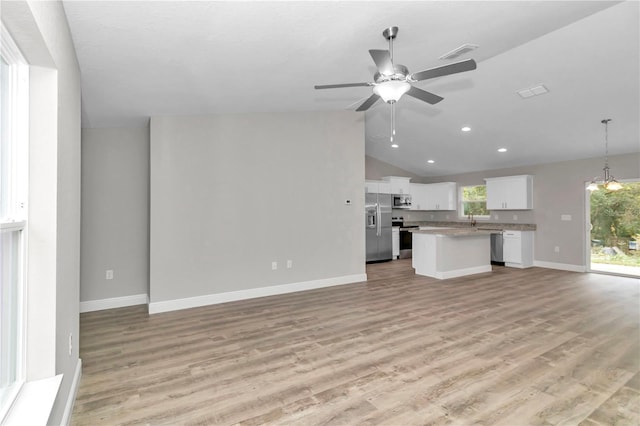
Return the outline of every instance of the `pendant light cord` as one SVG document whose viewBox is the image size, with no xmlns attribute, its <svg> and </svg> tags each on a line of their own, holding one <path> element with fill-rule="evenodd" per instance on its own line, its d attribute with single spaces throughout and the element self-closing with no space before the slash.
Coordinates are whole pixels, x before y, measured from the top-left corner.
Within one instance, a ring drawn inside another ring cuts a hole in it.
<svg viewBox="0 0 640 426">
<path fill-rule="evenodd" d="M 605 168 L 609 169 L 608 168 L 608 125 L 611 120 L 612 122 L 612 119 L 604 119 L 600 122 L 605 125 Z"/>
</svg>

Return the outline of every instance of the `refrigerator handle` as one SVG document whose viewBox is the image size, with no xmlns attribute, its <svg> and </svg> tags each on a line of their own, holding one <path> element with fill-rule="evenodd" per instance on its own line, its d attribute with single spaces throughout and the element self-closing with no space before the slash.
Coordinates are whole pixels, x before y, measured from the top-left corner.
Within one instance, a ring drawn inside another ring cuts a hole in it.
<svg viewBox="0 0 640 426">
<path fill-rule="evenodd" d="M 377 214 L 377 236 L 381 236 L 381 212 L 380 205 L 378 204 L 376 204 Z"/>
</svg>

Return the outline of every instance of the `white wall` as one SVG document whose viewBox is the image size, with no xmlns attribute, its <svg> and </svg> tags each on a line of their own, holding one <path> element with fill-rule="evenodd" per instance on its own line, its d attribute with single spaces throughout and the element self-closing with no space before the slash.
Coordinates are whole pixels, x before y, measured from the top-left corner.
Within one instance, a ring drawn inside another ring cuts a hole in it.
<svg viewBox="0 0 640 426">
<path fill-rule="evenodd" d="M 131 129 L 82 129 L 82 193 L 81 276 L 80 301 L 86 302 L 148 294 L 149 244 L 149 128 L 135 128 Z M 113 280 L 105 280 L 106 269 L 114 271 Z"/>
<path fill-rule="evenodd" d="M 151 221 L 150 288 L 151 308 L 157 302 L 287 284 L 365 274 L 364 206 L 364 130 L 362 114 L 350 112 L 249 114 L 173 117 L 152 117 L 151 122 Z M 293 269 L 284 268 L 287 259 L 293 260 Z M 271 271 L 271 261 L 278 261 L 278 270 Z M 345 199 L 351 200 L 351 205 L 345 205 Z"/>
<path fill-rule="evenodd" d="M 30 95 L 32 119 L 31 141 L 38 140 L 30 149 L 44 148 L 48 155 L 33 151 L 30 156 L 29 255 L 33 246 L 38 250 L 29 260 L 29 285 L 36 289 L 40 285 L 45 292 L 55 287 L 55 294 L 47 296 L 45 308 L 28 317 L 31 328 L 55 326 L 55 354 L 55 373 L 65 375 L 48 423 L 59 424 L 63 419 L 68 402 L 73 396 L 72 384 L 79 365 L 78 349 L 79 325 L 78 302 L 79 298 L 80 220 L 80 72 L 62 3 L 57 1 L 14 1 L 2 3 L 2 19 L 29 63 L 37 66 L 30 77 L 35 84 Z M 34 270 L 43 266 L 49 272 L 36 279 Z M 69 353 L 69 335 L 74 335 L 73 350 Z M 49 308 L 55 310 L 55 318 L 46 317 Z M 39 323 L 44 315 L 47 324 Z M 29 346 L 28 353 L 36 352 Z"/>
</svg>

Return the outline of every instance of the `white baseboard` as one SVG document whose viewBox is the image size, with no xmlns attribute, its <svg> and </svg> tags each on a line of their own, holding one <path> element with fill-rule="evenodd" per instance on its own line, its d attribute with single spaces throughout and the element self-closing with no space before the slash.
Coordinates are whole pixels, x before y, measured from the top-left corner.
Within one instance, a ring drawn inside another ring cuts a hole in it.
<svg viewBox="0 0 640 426">
<path fill-rule="evenodd" d="M 65 408 L 61 422 L 61 425 L 69 426 L 73 409 L 80 383 L 82 368 L 82 360 L 79 358 L 77 362 L 75 372 L 65 407 Z"/>
<path fill-rule="evenodd" d="M 366 281 L 367 277 L 366 274 L 355 274 L 345 276 L 287 284 L 249 289 L 215 294 L 211 294 L 187 298 L 156 302 L 149 303 L 149 314 L 153 314 L 196 307 L 262 297 L 315 289 L 334 286 Z"/>
<path fill-rule="evenodd" d="M 586 272 L 586 267 L 582 265 L 567 264 L 561 263 L 539 261 L 535 260 L 533 266 L 551 269 L 563 270 L 567 271 L 576 272 Z"/>
<path fill-rule="evenodd" d="M 441 279 L 457 278 L 458 277 L 476 274 L 489 272 L 493 271 L 491 265 L 482 265 L 484 266 L 479 266 L 461 269 L 450 271 L 440 272 L 436 272 L 436 278 Z"/>
<path fill-rule="evenodd" d="M 148 304 L 149 299 L 147 294 L 139 294 L 137 295 L 126 296 L 106 299 L 83 301 L 80 302 L 80 313 L 96 311 L 137 305 Z"/>
</svg>

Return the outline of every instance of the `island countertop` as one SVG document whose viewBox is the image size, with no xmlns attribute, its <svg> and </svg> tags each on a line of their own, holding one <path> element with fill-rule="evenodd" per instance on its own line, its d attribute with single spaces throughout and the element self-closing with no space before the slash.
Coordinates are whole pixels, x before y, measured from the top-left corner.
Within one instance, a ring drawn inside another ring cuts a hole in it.
<svg viewBox="0 0 640 426">
<path fill-rule="evenodd" d="M 471 229 L 500 231 L 509 230 L 530 231 L 534 231 L 538 228 L 535 224 L 513 223 L 506 223 L 490 222 L 478 221 L 473 228 L 468 221 L 406 221 L 403 223 L 407 226 L 434 227 Z"/>
<path fill-rule="evenodd" d="M 415 234 L 427 234 L 447 236 L 455 237 L 481 235 L 489 235 L 495 232 L 495 231 L 476 229 L 478 228 L 446 228 L 430 227 L 430 229 L 409 229 L 408 231 Z"/>
</svg>

